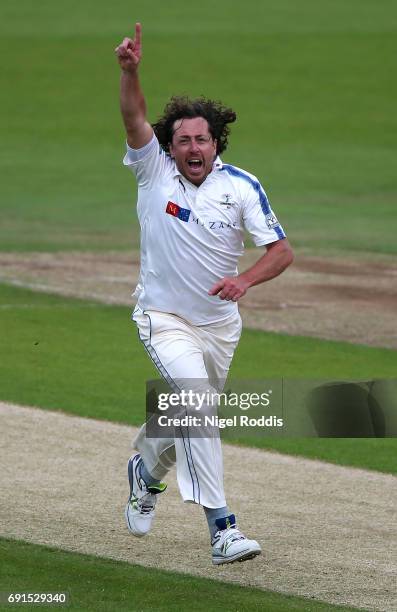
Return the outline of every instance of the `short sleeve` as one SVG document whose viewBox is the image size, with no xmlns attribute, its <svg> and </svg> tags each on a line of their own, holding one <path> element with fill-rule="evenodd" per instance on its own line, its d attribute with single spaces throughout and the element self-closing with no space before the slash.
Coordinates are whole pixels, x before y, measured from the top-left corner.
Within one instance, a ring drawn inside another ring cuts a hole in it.
<svg viewBox="0 0 397 612">
<path fill-rule="evenodd" d="M 286 235 L 275 214 L 270 205 L 269 201 L 265 192 L 259 181 L 251 179 L 247 195 L 244 202 L 243 213 L 243 222 L 246 229 L 250 234 L 256 246 L 260 246 L 272 243 L 285 238 Z"/>
<path fill-rule="evenodd" d="M 150 142 L 140 149 L 133 149 L 126 144 L 127 150 L 123 160 L 123 165 L 125 166 L 135 174 L 139 186 L 146 187 L 158 179 L 169 170 L 173 163 L 169 157 L 161 147 L 156 136 L 154 134 Z"/>
</svg>

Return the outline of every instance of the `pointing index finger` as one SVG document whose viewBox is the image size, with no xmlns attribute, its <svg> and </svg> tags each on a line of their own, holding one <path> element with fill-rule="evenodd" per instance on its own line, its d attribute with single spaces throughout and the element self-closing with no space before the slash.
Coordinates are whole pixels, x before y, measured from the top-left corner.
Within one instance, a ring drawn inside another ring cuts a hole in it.
<svg viewBox="0 0 397 612">
<path fill-rule="evenodd" d="M 140 21 L 135 24 L 135 41 L 136 45 L 140 47 L 141 45 L 141 33 L 142 29 Z"/>
</svg>

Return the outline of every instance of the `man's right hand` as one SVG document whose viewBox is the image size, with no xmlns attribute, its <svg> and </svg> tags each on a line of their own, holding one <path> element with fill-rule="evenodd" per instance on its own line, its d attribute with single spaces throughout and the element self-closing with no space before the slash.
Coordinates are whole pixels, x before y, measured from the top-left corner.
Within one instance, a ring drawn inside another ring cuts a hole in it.
<svg viewBox="0 0 397 612">
<path fill-rule="evenodd" d="M 139 81 L 138 67 L 142 56 L 141 35 L 141 24 L 136 22 L 135 31 L 135 39 L 125 38 L 123 41 L 115 50 L 121 68 L 120 89 L 120 106 L 123 119 L 126 130 L 128 145 L 135 149 L 140 149 L 150 142 L 153 136 L 153 130 L 146 118 L 146 105 Z"/>
<path fill-rule="evenodd" d="M 136 22 L 135 29 L 135 36 L 134 40 L 125 37 L 123 41 L 115 50 L 121 70 L 128 72 L 135 72 L 137 69 L 141 59 L 142 54 L 141 37 L 141 24 Z"/>
</svg>

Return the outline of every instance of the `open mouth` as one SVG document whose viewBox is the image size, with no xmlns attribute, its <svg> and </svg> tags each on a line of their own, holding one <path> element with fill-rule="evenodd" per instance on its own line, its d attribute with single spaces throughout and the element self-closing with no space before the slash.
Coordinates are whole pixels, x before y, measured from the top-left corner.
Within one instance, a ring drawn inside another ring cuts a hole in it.
<svg viewBox="0 0 397 612">
<path fill-rule="evenodd" d="M 201 168 L 203 164 L 202 160 L 201 160 L 197 158 L 193 158 L 187 161 L 187 162 L 190 169 L 195 170 L 201 169 Z"/>
</svg>

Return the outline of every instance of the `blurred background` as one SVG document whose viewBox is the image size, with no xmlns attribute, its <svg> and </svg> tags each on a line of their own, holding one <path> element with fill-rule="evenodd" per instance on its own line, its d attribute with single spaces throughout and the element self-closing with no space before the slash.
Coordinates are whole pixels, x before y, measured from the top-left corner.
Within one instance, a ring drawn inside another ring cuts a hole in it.
<svg viewBox="0 0 397 612">
<path fill-rule="evenodd" d="M 2 0 L 0 7 L 0 419 L 4 450 L 0 472 L 3 477 L 0 590 L 72 591 L 72 608 L 94 611 L 145 609 L 175 610 L 175 601 L 190 610 L 342 610 L 331 603 L 371 609 L 392 609 L 393 491 L 390 474 L 397 474 L 396 437 L 287 437 L 243 435 L 232 440 L 245 449 L 226 447 L 230 491 L 252 533 L 265 543 L 262 569 L 224 574 L 214 583 L 186 575 L 162 573 L 130 564 L 146 550 L 126 541 L 121 508 L 127 496 L 125 470 L 129 442 L 110 437 L 98 444 L 86 431 L 92 427 L 111 431 L 115 422 L 138 426 L 145 417 L 145 382 L 159 375 L 146 357 L 130 319 L 131 293 L 140 268 L 135 178 L 122 166 L 126 140 L 119 110 L 119 69 L 114 50 L 124 36 L 133 36 L 136 20 L 144 27 L 141 78 L 151 122 L 157 119 L 171 95 L 184 93 L 220 99 L 238 113 L 223 160 L 250 171 L 260 179 L 297 255 L 294 265 L 274 281 L 253 288 L 239 304 L 245 327 L 229 373 L 232 380 L 275 380 L 369 381 L 384 419 L 397 407 L 396 112 L 397 4 L 391 0 L 223 0 L 130 2 L 126 0 Z M 162 540 L 146 553 L 160 567 L 195 575 L 200 562 L 209 577 L 206 553 L 192 548 L 191 562 L 186 562 L 186 509 L 174 495 L 179 511 L 157 526 Z M 126 564 L 47 550 L 15 539 L 125 559 Z M 266 449 L 329 463 L 321 464 L 262 452 Z M 247 476 L 255 483 L 254 504 L 246 504 Z M 114 423 L 87 422 L 80 428 L 70 414 Z M 242 267 L 258 259 L 258 250 L 248 249 Z M 63 423 L 59 440 L 50 427 L 55 418 Z M 220 584 L 222 578 L 241 581 L 245 589 Z M 114 543 L 119 532 L 125 556 L 118 557 Z M 309 598 L 302 601 L 274 593 L 274 589 Z M 375 406 L 366 402 L 357 407 L 371 416 Z M 15 404 L 62 412 L 44 414 Z M 336 466 L 352 466 L 360 470 L 342 470 Z M 115 447 L 121 455 L 111 463 Z M 91 456 L 93 471 L 86 471 Z"/>
<path fill-rule="evenodd" d="M 75 0 L 2 2 L 0 9 L 1 83 L 1 161 L 0 284 L 1 316 L 1 399 L 139 425 L 144 411 L 144 381 L 158 374 L 143 354 L 129 320 L 130 296 L 139 268 L 139 231 L 135 207 L 136 189 L 134 177 L 121 165 L 126 141 L 119 109 L 119 69 L 114 50 L 124 36 L 133 36 L 136 20 L 143 26 L 143 54 L 141 78 L 150 120 L 155 122 L 172 94 L 203 95 L 223 101 L 238 113 L 223 160 L 251 171 L 263 184 L 297 254 L 295 265 L 272 283 L 253 288 L 240 304 L 245 329 L 231 369 L 232 378 L 273 377 L 370 380 L 395 378 L 397 361 L 396 212 L 396 35 L 397 9 L 391 1 L 350 0 L 329 2 L 280 0 L 183 3 L 179 0 L 136 5 L 125 0 Z M 345 440 L 306 441 L 303 445 L 283 439 L 274 443 L 279 450 L 396 471 L 393 440 L 385 441 L 384 456 L 361 443 L 362 453 Z M 244 261 L 247 266 L 259 256 L 253 249 Z M 269 439 L 256 442 L 269 448 Z"/>
<path fill-rule="evenodd" d="M 307 252 L 361 251 L 391 254 L 396 252 L 395 175 L 396 125 L 396 10 L 393 1 L 348 0 L 292 2 L 288 0 L 257 0 L 183 3 L 179 0 L 135 4 L 124 0 L 73 0 L 57 2 L 4 1 L 0 6 L 1 58 L 1 212 L 0 243 L 2 251 L 23 251 L 127 249 L 138 246 L 133 179 L 120 165 L 124 150 L 124 134 L 118 107 L 119 70 L 113 50 L 125 35 L 133 36 L 135 20 L 143 23 L 143 59 L 140 72 L 151 122 L 157 119 L 171 94 L 204 95 L 223 100 L 239 115 L 223 160 L 251 171 L 259 177 L 294 246 Z"/>
</svg>

